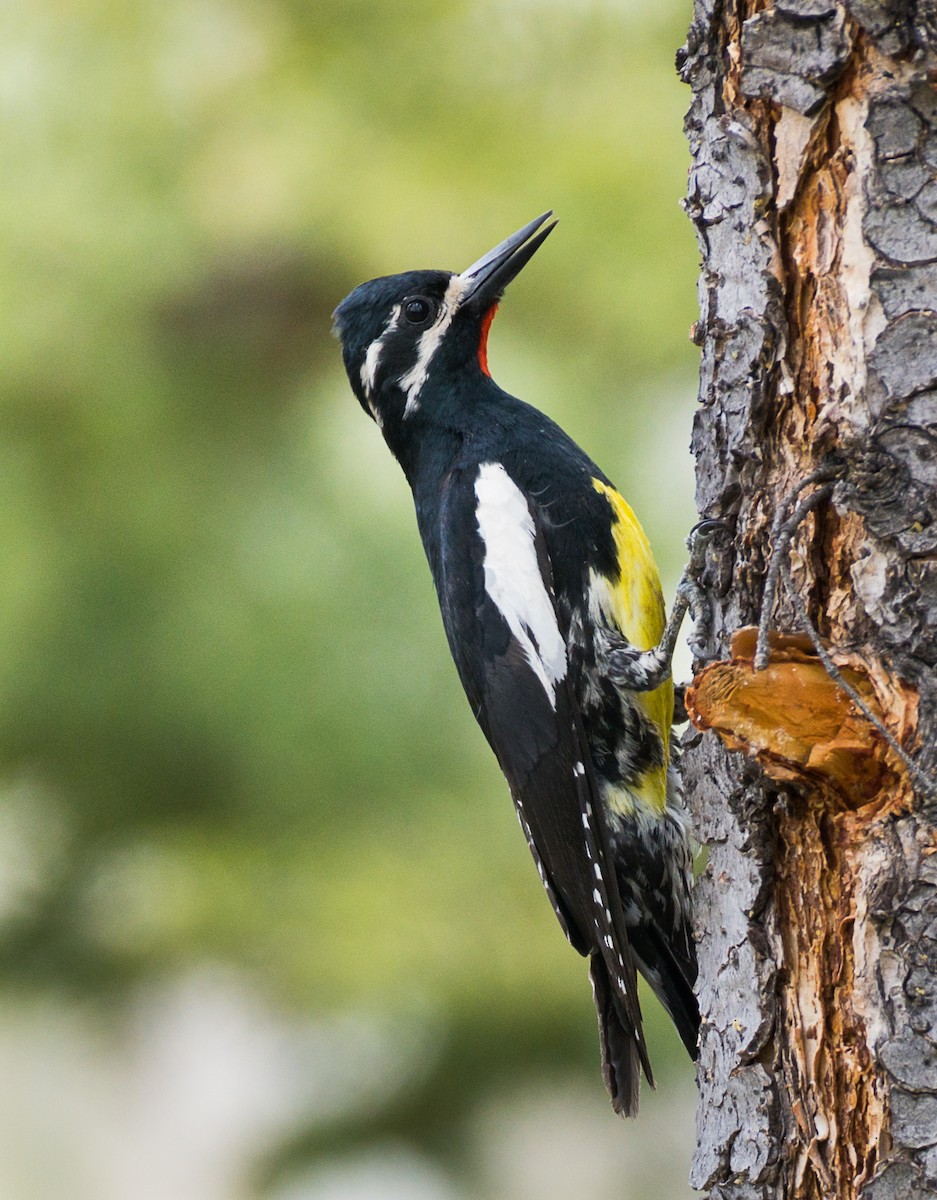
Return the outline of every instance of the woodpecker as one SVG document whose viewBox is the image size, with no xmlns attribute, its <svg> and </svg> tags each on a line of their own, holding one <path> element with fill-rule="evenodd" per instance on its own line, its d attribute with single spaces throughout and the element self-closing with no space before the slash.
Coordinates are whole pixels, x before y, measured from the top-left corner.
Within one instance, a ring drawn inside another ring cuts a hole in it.
<svg viewBox="0 0 937 1200">
<path fill-rule="evenodd" d="M 637 967 L 670 1014 L 691 1057 L 696 1058 L 700 1014 L 693 990 L 697 969 L 691 929 L 692 844 L 670 753 L 674 700 L 669 661 L 686 602 L 667 624 L 659 576 L 646 536 L 626 501 L 585 452 L 547 416 L 501 389 L 489 374 L 488 333 L 504 291 L 556 226 L 550 211 L 526 225 L 463 271 L 419 270 L 370 280 L 352 291 L 335 310 L 334 323 L 351 387 L 364 410 L 374 419 L 412 488 L 419 530 L 434 581 L 449 647 L 474 715 L 500 764 L 545 890 L 568 941 L 587 958 L 599 1025 L 603 1075 L 616 1112 L 636 1115 L 641 1068 L 653 1085 L 637 990 Z"/>
</svg>

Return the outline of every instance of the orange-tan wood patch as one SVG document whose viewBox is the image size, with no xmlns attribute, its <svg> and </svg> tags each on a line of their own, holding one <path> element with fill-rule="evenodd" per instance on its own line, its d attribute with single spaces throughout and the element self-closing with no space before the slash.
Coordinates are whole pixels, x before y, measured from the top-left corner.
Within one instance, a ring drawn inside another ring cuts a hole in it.
<svg viewBox="0 0 937 1200">
<path fill-rule="evenodd" d="M 687 712 L 697 729 L 713 729 L 729 748 L 754 756 L 771 777 L 786 782 L 826 782 L 853 808 L 870 801 L 882 790 L 888 777 L 903 774 L 903 768 L 878 731 L 826 671 L 807 636 L 772 634 L 767 668 L 756 673 L 753 663 L 757 631 L 753 626 L 737 631 L 732 640 L 730 660 L 711 663 L 697 676 L 686 695 Z M 836 661 L 841 674 L 875 715 L 884 721 L 900 741 L 913 730 L 916 716 L 916 694 L 910 687 L 890 678 L 880 669 L 873 671 L 854 656 L 837 654 Z"/>
</svg>

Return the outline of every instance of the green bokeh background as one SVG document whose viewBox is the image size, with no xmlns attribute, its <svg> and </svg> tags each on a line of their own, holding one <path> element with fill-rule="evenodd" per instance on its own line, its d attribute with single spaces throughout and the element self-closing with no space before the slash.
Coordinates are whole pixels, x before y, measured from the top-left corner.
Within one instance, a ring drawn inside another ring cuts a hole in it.
<svg viewBox="0 0 937 1200">
<path fill-rule="evenodd" d="M 690 14 L 677 0 L 378 3 L 372 0 L 35 0 L 7 7 L 0 46 L 3 411 L 0 478 L 4 586 L 0 592 L 0 1017 L 42 1005 L 100 1023 L 117 1039 L 139 998 L 215 963 L 280 1021 L 327 1030 L 357 1063 L 263 1146 L 223 1196 L 340 1196 L 344 1167 L 400 1147 L 457 1197 L 511 1195 L 486 1156 L 486 1122 L 569 1095 L 568 1119 L 620 1144 L 627 1168 L 606 1194 L 650 1197 L 686 1175 L 691 1069 L 654 1001 L 644 1001 L 660 1089 L 636 1126 L 605 1113 L 585 965 L 565 944 L 533 870 L 504 785 L 469 712 L 450 662 L 404 479 L 347 388 L 329 312 L 361 279 L 414 267 L 461 268 L 533 216 L 553 206 L 561 224 L 504 302 L 489 348 L 495 378 L 563 423 L 628 495 L 649 533 L 671 592 L 693 516 L 688 444 L 695 389 L 696 247 L 679 205 L 688 157 L 680 126 L 688 98 L 671 66 Z M 652 1157 L 662 1128 L 681 1148 Z"/>
</svg>

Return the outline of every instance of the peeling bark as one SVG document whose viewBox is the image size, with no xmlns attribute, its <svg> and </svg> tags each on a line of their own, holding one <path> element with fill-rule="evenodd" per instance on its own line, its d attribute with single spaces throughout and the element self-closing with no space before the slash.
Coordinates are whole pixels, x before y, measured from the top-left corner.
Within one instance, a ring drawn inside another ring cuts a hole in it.
<svg viewBox="0 0 937 1200">
<path fill-rule="evenodd" d="M 797 660 L 778 669 L 774 691 L 761 689 L 754 736 L 732 708 L 741 676 L 730 674 L 732 634 L 758 621 L 774 514 L 789 489 L 833 455 L 845 471 L 830 500 L 808 515 L 792 542 L 792 582 L 835 657 L 869 683 L 886 724 L 932 778 L 937 772 L 937 74 L 937 4 L 932 0 L 775 0 L 699 0 L 679 65 L 694 94 L 686 125 L 692 156 L 687 208 L 700 240 L 700 402 L 693 433 L 699 512 L 732 523 L 735 538 L 715 555 L 706 581 L 716 618 L 704 661 L 721 663 L 707 685 L 722 709 L 718 733 L 694 731 L 686 740 L 683 774 L 710 862 L 699 889 L 702 1032 L 698 1145 L 691 1182 L 717 1199 L 912 1200 L 937 1193 L 937 843 L 933 816 L 900 765 L 884 754 L 875 771 L 843 769 L 844 756 L 880 753 L 846 704 L 823 693 L 825 733 L 798 751 L 800 765 L 778 769 L 778 739 L 757 747 L 764 726 L 776 723 L 782 745 L 802 714 L 793 695 L 817 666 Z M 798 633 L 796 613 L 783 587 L 771 622 L 779 629 Z"/>
</svg>

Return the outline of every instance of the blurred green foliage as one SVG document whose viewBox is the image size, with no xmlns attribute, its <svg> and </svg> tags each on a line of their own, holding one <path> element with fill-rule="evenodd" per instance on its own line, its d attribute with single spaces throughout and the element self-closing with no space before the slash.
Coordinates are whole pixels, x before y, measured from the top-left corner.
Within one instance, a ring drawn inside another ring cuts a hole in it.
<svg viewBox="0 0 937 1200">
<path fill-rule="evenodd" d="M 564 943 L 527 855 L 504 784 L 471 718 L 449 661 L 403 478 L 348 390 L 329 328 L 331 308 L 361 279 L 416 266 L 461 267 L 548 205 L 561 226 L 503 306 L 490 351 L 496 378 L 564 423 L 632 499 L 672 580 L 691 516 L 688 442 L 694 391 L 695 248 L 678 203 L 684 188 L 683 95 L 671 67 L 689 15 L 679 3 L 426 0 L 418 7 L 363 0 L 32 0 L 7 12 L 0 54 L 3 379 L 0 505 L 5 586 L 0 593 L 0 748 L 4 776 L 0 956 L 5 984 L 113 1000 L 129 986 L 208 957 L 240 964 L 274 1002 L 308 1014 L 345 1010 L 398 1014 L 441 1030 L 435 1068 L 394 1120 L 439 1141 L 481 1092 L 533 1067 L 585 1069 L 600 1088 L 585 967 Z M 665 1019 L 647 1002 L 655 1062 L 680 1061 Z"/>
</svg>

